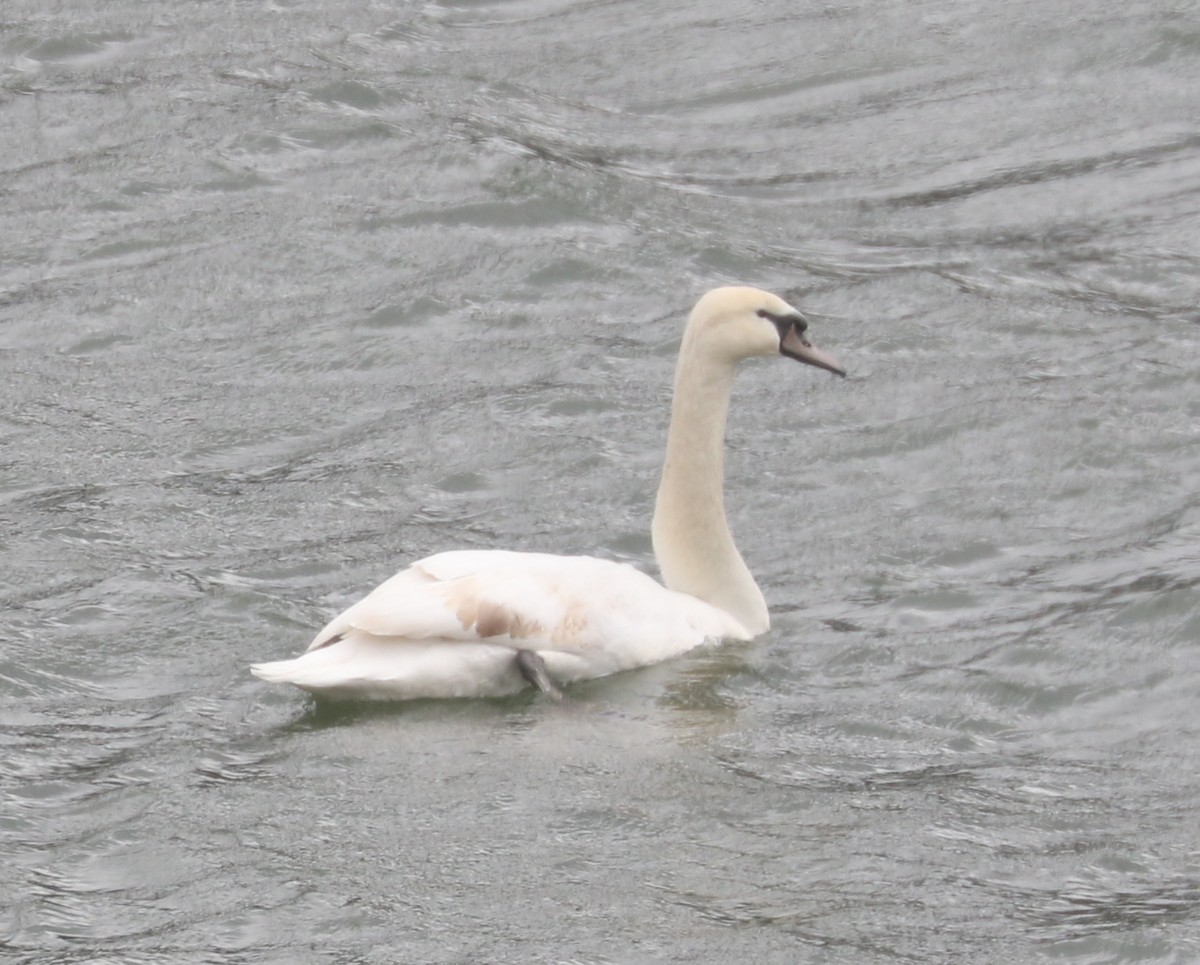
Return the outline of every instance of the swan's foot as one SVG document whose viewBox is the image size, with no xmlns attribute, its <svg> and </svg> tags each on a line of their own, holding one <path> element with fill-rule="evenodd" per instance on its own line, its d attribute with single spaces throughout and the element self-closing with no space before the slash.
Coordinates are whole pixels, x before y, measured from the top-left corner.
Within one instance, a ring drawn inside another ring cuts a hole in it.
<svg viewBox="0 0 1200 965">
<path fill-rule="evenodd" d="M 534 651 L 528 650 L 516 650 L 516 664 L 523 678 L 550 698 L 560 703 L 563 699 L 563 694 L 561 690 L 550 677 L 543 658 Z"/>
</svg>

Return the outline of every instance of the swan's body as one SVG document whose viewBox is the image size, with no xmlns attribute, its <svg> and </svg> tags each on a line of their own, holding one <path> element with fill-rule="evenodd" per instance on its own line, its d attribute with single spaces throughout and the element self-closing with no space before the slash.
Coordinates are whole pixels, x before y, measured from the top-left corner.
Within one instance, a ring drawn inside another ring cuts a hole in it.
<svg viewBox="0 0 1200 965">
<path fill-rule="evenodd" d="M 677 367 L 666 455 L 652 529 L 654 550 L 666 587 L 631 566 L 599 558 L 496 551 L 443 552 L 412 564 L 332 620 L 297 659 L 253 665 L 252 673 L 267 681 L 291 683 L 321 697 L 390 699 L 498 696 L 517 692 L 532 682 L 553 691 L 551 680 L 563 683 L 659 662 L 714 639 L 749 639 L 769 629 L 769 617 L 763 596 L 733 543 L 723 505 L 723 439 L 734 366 L 743 358 L 781 353 L 843 375 L 836 362 L 806 343 L 804 317 L 777 296 L 751 288 L 723 288 L 705 294 L 688 318 Z"/>
</svg>

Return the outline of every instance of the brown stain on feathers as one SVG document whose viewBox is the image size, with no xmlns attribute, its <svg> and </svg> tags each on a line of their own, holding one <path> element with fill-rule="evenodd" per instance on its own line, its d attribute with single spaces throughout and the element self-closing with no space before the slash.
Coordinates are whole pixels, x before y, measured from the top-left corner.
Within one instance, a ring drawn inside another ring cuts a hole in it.
<svg viewBox="0 0 1200 965">
<path fill-rule="evenodd" d="M 495 636 L 507 635 L 514 639 L 523 639 L 545 636 L 545 631 L 539 622 L 524 617 L 511 608 L 485 600 L 479 602 L 476 611 L 475 627 L 479 636 L 485 638 Z"/>
<path fill-rule="evenodd" d="M 559 645 L 569 644 L 579 637 L 587 625 L 586 609 L 577 603 L 567 603 L 562 619 L 549 629 L 538 619 L 522 612 L 516 608 L 487 597 L 482 593 L 478 580 L 467 578 L 446 583 L 444 596 L 446 603 L 464 629 L 472 630 L 482 639 L 504 636 L 514 640 L 536 639 Z"/>
</svg>

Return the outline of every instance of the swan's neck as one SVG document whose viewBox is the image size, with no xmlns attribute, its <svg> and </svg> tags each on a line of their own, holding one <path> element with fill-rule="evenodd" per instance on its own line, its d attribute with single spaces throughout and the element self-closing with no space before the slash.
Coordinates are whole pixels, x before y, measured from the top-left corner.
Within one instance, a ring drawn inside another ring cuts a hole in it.
<svg viewBox="0 0 1200 965">
<path fill-rule="evenodd" d="M 708 602 L 729 614 L 744 632 L 739 636 L 755 636 L 769 628 L 769 618 L 763 596 L 735 546 L 726 519 L 723 498 L 723 456 L 725 428 L 733 375 L 733 363 L 698 352 L 693 341 L 685 337 L 676 371 L 671 416 L 665 458 L 652 527 L 654 551 L 666 586 Z"/>
</svg>

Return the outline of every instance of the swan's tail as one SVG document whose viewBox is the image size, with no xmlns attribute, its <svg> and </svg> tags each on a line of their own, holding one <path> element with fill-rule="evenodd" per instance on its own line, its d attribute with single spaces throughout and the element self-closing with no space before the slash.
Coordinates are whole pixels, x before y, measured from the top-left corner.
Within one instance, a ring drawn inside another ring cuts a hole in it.
<svg viewBox="0 0 1200 965">
<path fill-rule="evenodd" d="M 251 665 L 249 669 L 252 674 L 262 680 L 273 683 L 291 683 L 301 686 L 301 681 L 309 681 L 316 683 L 315 677 L 310 668 L 303 667 L 301 658 L 294 659 L 259 663 Z"/>
<path fill-rule="evenodd" d="M 353 634 L 335 644 L 310 651 L 294 659 L 253 664 L 249 671 L 266 682 L 291 684 L 319 697 L 334 699 L 370 699 L 395 700 L 427 698 L 499 696 L 516 693 L 527 685 L 517 666 L 515 650 L 499 645 L 466 643 L 426 642 Z"/>
</svg>

